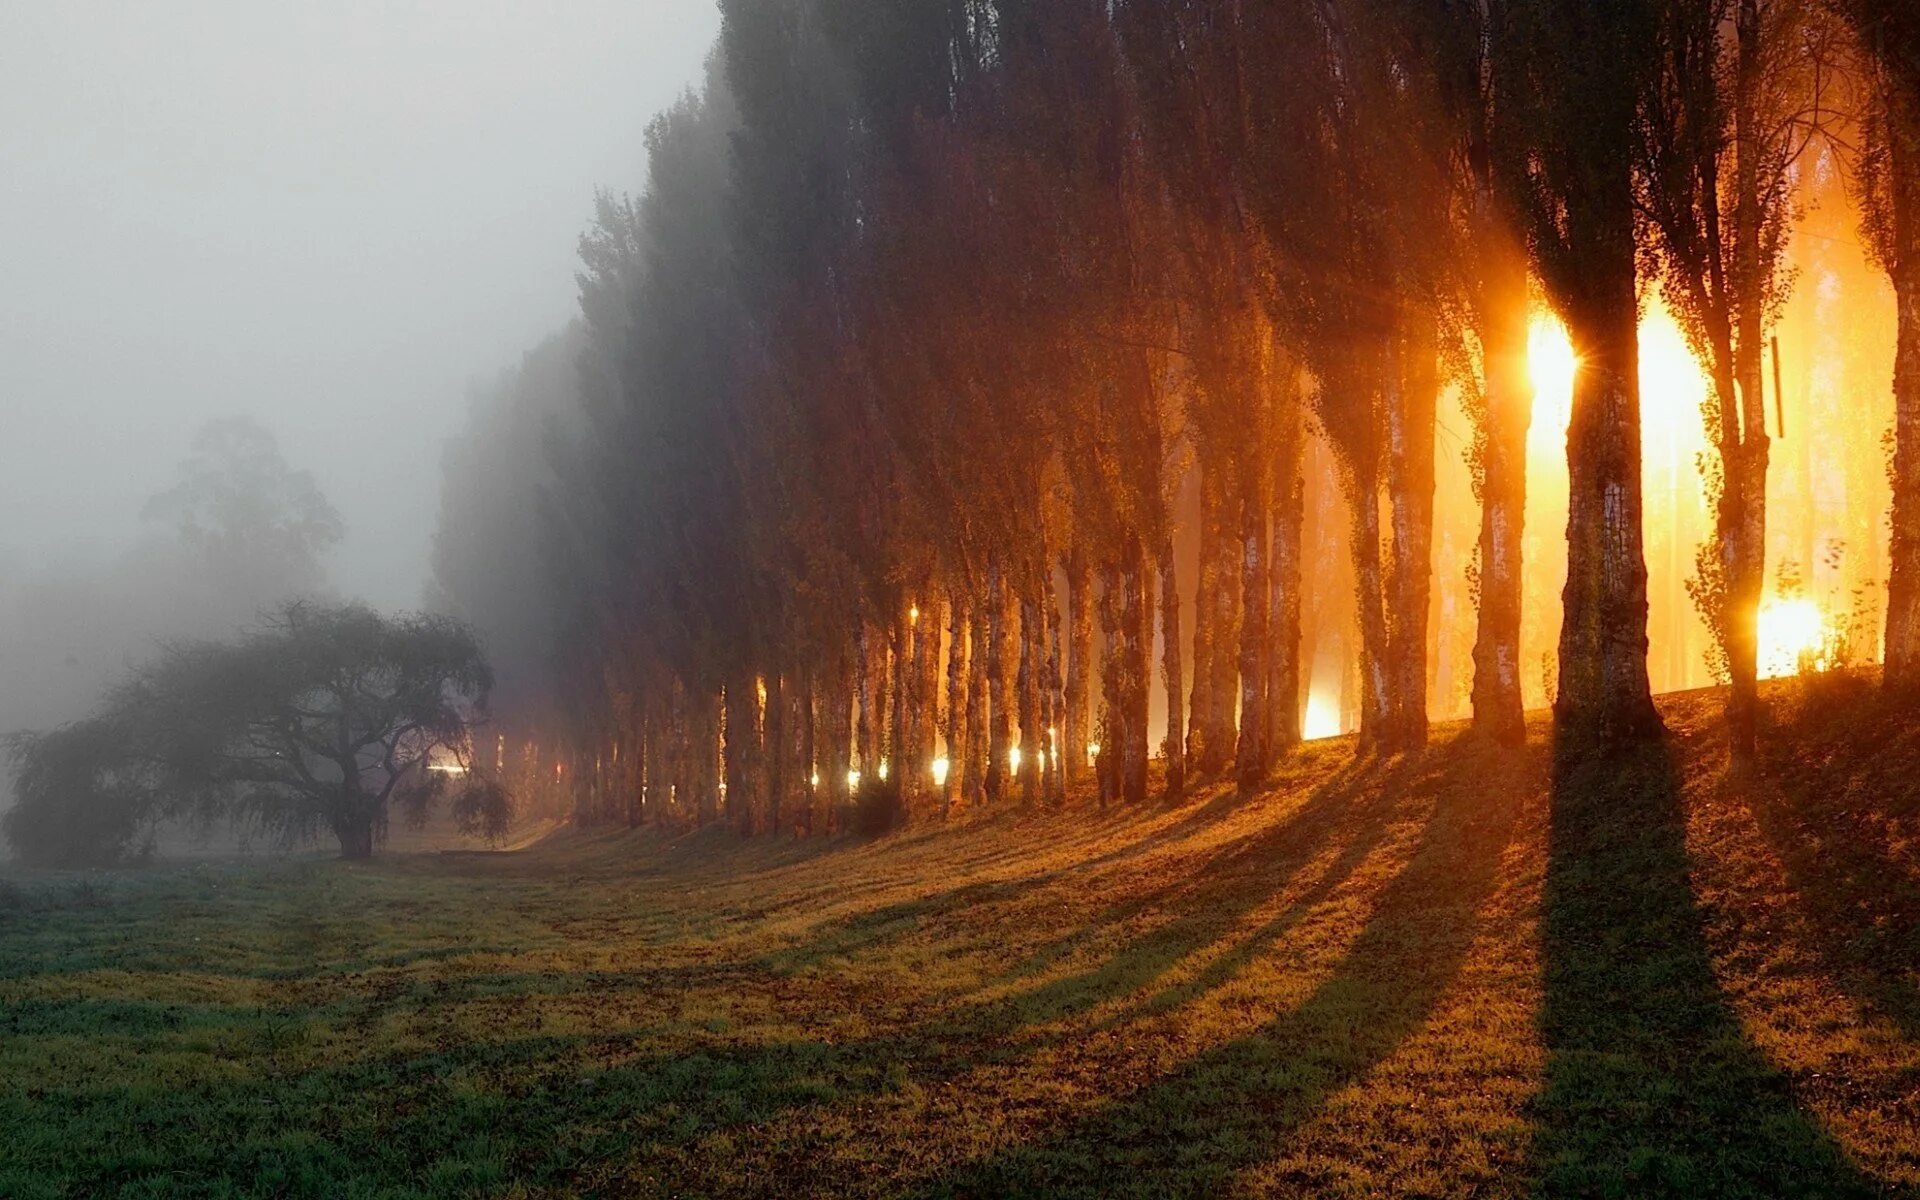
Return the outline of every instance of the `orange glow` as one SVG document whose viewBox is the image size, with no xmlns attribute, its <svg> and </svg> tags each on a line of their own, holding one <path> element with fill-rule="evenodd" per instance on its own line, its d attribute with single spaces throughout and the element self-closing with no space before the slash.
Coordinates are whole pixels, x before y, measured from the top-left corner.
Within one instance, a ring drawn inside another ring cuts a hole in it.
<svg viewBox="0 0 1920 1200">
<path fill-rule="evenodd" d="M 1758 678 L 1765 679 L 1789 677 L 1806 670 L 1821 671 L 1833 665 L 1839 632 L 1831 618 L 1813 601 L 1802 598 L 1776 598 L 1763 601 L 1758 613 Z"/>
<path fill-rule="evenodd" d="M 1309 694 L 1302 730 L 1302 739 L 1311 741 L 1340 736 L 1344 732 L 1339 703 L 1316 689 Z"/>
</svg>

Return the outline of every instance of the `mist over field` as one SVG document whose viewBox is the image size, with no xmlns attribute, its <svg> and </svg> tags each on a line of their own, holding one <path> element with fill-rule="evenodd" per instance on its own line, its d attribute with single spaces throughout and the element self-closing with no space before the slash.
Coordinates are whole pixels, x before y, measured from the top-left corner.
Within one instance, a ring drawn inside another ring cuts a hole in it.
<svg viewBox="0 0 1920 1200">
<path fill-rule="evenodd" d="M 1169 1197 L 1757 1200 L 1920 1196 L 1920 0 L 153 0 L 0 0 L 0 1200 L 513 1200 L 624 1197 L 1165 1200 Z"/>
<path fill-rule="evenodd" d="M 578 312 L 572 269 L 596 188 L 635 191 L 646 178 L 645 124 L 700 74 L 719 22 L 708 0 L 518 4 L 278 4 L 165 2 L 132 6 L 87 1 L 0 7 L 0 733 L 78 717 L 105 684 L 167 636 L 224 636 L 272 596 L 196 585 L 169 519 L 143 515 L 151 498 L 174 485 L 195 433 L 210 421 L 244 416 L 274 438 L 291 468 L 308 471 L 340 517 L 344 535 L 320 556 L 326 590 L 392 610 L 422 604 L 441 489 L 441 448 L 504 369 Z"/>
</svg>

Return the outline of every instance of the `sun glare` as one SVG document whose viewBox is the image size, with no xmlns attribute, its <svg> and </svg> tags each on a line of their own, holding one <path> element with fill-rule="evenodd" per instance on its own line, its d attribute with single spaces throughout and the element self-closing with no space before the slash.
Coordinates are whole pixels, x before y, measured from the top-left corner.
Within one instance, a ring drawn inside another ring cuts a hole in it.
<svg viewBox="0 0 1920 1200">
<path fill-rule="evenodd" d="M 1304 740 L 1316 740 L 1339 736 L 1343 733 L 1340 709 L 1337 703 L 1319 691 L 1309 693 L 1302 733 Z"/>
<path fill-rule="evenodd" d="M 1836 633 L 1832 621 L 1814 601 L 1802 598 L 1774 598 L 1763 602 L 1758 612 L 1758 678 L 1765 679 L 1790 677 L 1808 668 L 1819 670 L 1828 666 Z"/>
</svg>

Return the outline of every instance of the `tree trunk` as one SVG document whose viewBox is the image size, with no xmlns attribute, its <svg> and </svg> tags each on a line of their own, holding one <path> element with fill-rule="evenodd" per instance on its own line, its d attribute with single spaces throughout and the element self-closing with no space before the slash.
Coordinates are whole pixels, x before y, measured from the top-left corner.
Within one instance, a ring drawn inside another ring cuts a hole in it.
<svg viewBox="0 0 1920 1200">
<path fill-rule="evenodd" d="M 1149 682 L 1147 640 L 1151 620 L 1145 600 L 1148 570 L 1141 538 L 1130 533 L 1123 538 L 1120 585 L 1115 614 L 1118 642 L 1115 648 L 1115 709 L 1109 713 L 1120 756 L 1116 778 L 1119 799 L 1128 803 L 1143 803 L 1147 792 Z"/>
<path fill-rule="evenodd" d="M 944 735 L 947 766 L 942 795 L 943 815 L 951 815 L 960 804 L 967 757 L 968 686 L 970 673 L 967 606 L 958 592 L 953 592 L 946 606 L 948 637 L 947 678 L 947 705 Z"/>
<path fill-rule="evenodd" d="M 856 731 L 858 744 L 855 762 L 861 771 L 874 772 L 877 763 L 876 744 L 878 739 L 877 706 L 874 684 L 873 641 L 868 623 L 860 621 L 855 632 L 855 685 L 857 689 Z"/>
<path fill-rule="evenodd" d="M 918 618 L 914 621 L 915 677 L 919 697 L 915 735 L 915 772 L 918 792 L 944 810 L 945 804 L 943 790 L 935 787 L 932 765 L 937 756 L 940 724 L 940 645 L 943 627 L 943 594 L 930 585 L 921 603 Z"/>
<path fill-rule="evenodd" d="M 363 797 L 355 797 L 343 805 L 343 811 L 333 820 L 333 829 L 339 844 L 341 859 L 354 861 L 370 859 L 373 855 L 376 829 L 375 807 Z"/>
<path fill-rule="evenodd" d="M 1658 736 L 1664 728 L 1652 702 L 1647 667 L 1647 573 L 1644 559 L 1635 253 L 1630 187 L 1623 171 L 1604 196 L 1591 197 L 1583 220 L 1596 227 L 1584 233 L 1581 291 L 1564 307 L 1572 342 L 1581 352 L 1581 369 L 1576 376 L 1568 436 L 1569 489 L 1568 566 L 1560 641 L 1556 727 L 1564 742 L 1583 747 L 1604 746 Z"/>
<path fill-rule="evenodd" d="M 1267 556 L 1270 468 L 1263 454 L 1248 455 L 1240 503 L 1241 624 L 1238 669 L 1241 686 L 1238 736 L 1235 749 L 1235 778 L 1241 792 L 1249 792 L 1265 780 L 1269 765 L 1267 738 L 1268 628 L 1269 580 Z"/>
<path fill-rule="evenodd" d="M 778 830 L 778 818 L 784 798 L 792 784 L 796 770 L 788 739 L 786 711 L 788 706 L 787 692 L 791 685 L 784 669 L 784 659 L 776 659 L 767 676 L 764 725 L 765 757 L 767 761 L 766 780 L 762 804 L 769 829 Z M 810 769 L 806 763 L 798 764 L 798 770 L 803 773 Z"/>
<path fill-rule="evenodd" d="M 1045 620 L 1047 644 L 1046 667 L 1046 702 L 1050 758 L 1048 778 L 1048 799 L 1055 804 L 1064 804 L 1066 797 L 1066 767 L 1072 756 L 1062 742 L 1061 727 L 1065 720 L 1065 703 L 1061 670 L 1062 656 L 1062 634 L 1057 592 L 1050 577 L 1047 584 L 1043 614 Z"/>
<path fill-rule="evenodd" d="M 1186 756 L 1197 776 L 1209 777 L 1214 756 L 1209 751 L 1208 740 L 1214 727 L 1214 670 L 1221 575 L 1219 547 L 1223 537 L 1219 472 L 1203 454 L 1199 465 L 1200 515 L 1194 639 L 1193 644 L 1194 670 L 1188 713 Z"/>
<path fill-rule="evenodd" d="M 1736 212 L 1735 229 L 1733 373 L 1738 383 L 1737 409 L 1728 409 L 1722 456 L 1724 485 L 1719 514 L 1727 575 L 1725 626 L 1730 690 L 1727 716 L 1730 756 L 1735 764 L 1748 765 L 1754 757 L 1759 705 L 1757 688 L 1758 612 L 1765 583 L 1766 479 L 1770 452 L 1764 400 L 1765 297 L 1761 288 L 1766 268 L 1762 260 L 1762 206 L 1757 175 L 1762 148 L 1756 104 L 1762 69 L 1759 0 L 1739 0 L 1735 13 L 1736 55 L 1734 119 Z"/>
<path fill-rule="evenodd" d="M 1101 568 L 1101 586 L 1098 604 L 1102 646 L 1100 679 L 1101 697 L 1094 738 L 1098 748 L 1094 756 L 1097 794 L 1101 809 L 1120 799 L 1120 762 L 1123 756 L 1117 714 L 1122 705 L 1123 688 L 1120 655 L 1119 612 L 1123 573 L 1117 562 L 1109 562 Z"/>
<path fill-rule="evenodd" d="M 1305 501 L 1302 467 L 1304 433 L 1298 384 L 1290 369 L 1281 380 L 1274 399 L 1271 472 L 1272 519 L 1268 601 L 1267 753 L 1270 760 L 1301 742 L 1301 596 Z"/>
<path fill-rule="evenodd" d="M 857 685 L 853 677 L 855 669 L 843 645 L 831 660 L 832 669 L 821 699 L 829 717 L 825 722 L 828 732 L 827 748 L 807 766 L 805 784 L 815 793 L 815 802 L 822 813 L 821 830 L 835 830 L 839 812 L 850 799 L 848 776 L 853 767 L 853 704 Z"/>
<path fill-rule="evenodd" d="M 963 795 L 967 807 L 979 807 L 987 802 L 987 779 L 991 772 L 990 715 L 990 675 L 991 639 L 989 635 L 991 596 L 991 590 L 984 599 L 976 597 L 971 605 L 969 617 L 969 700 L 965 730 L 965 749 L 960 761 L 963 782 Z"/>
<path fill-rule="evenodd" d="M 1348 480 L 1350 518 L 1352 523 L 1351 550 L 1354 568 L 1359 640 L 1359 744 L 1363 750 L 1391 748 L 1391 726 L 1388 634 L 1384 606 L 1379 487 L 1373 463 L 1364 461 L 1352 463 L 1345 473 Z"/>
<path fill-rule="evenodd" d="M 989 570 L 987 628 L 988 661 L 989 735 L 988 758 L 985 775 L 985 789 L 988 802 L 997 804 L 1005 798 L 1012 735 L 1008 670 L 1008 599 L 1006 586 L 1000 568 L 996 565 Z"/>
<path fill-rule="evenodd" d="M 1392 750 L 1413 750 L 1425 745 L 1428 733 L 1427 694 L 1428 634 L 1432 565 L 1432 539 L 1435 481 L 1434 446 L 1438 386 L 1437 342 L 1432 315 L 1415 305 L 1404 319 L 1399 375 L 1386 413 L 1388 428 L 1386 461 L 1393 533 L 1387 597 L 1388 641 L 1391 665 L 1389 733 Z"/>
<path fill-rule="evenodd" d="M 1183 680 L 1181 615 L 1172 532 L 1168 528 L 1158 538 L 1158 563 L 1160 598 L 1160 620 L 1162 643 L 1162 674 L 1167 706 L 1167 732 L 1164 745 L 1166 762 L 1165 792 L 1169 800 L 1178 799 L 1185 792 L 1185 732 L 1182 719 Z"/>
<path fill-rule="evenodd" d="M 1522 553 L 1526 496 L 1526 455 L 1533 400 L 1528 365 L 1529 320 L 1525 266 L 1519 255 L 1499 248 L 1488 251 L 1488 279 L 1479 324 L 1485 362 L 1483 427 L 1476 431 L 1475 479 L 1481 506 L 1476 579 L 1478 604 L 1472 691 L 1473 729 L 1500 745 L 1517 746 L 1525 741 L 1524 697 L 1520 668 L 1520 645 L 1524 598 Z"/>
<path fill-rule="evenodd" d="M 1020 621 L 1018 669 L 1018 712 L 1020 731 L 1018 744 L 1021 751 L 1018 773 L 1022 803 L 1032 806 L 1039 802 L 1045 742 L 1044 732 L 1039 723 L 1041 654 L 1038 606 L 1032 598 L 1030 588 L 1023 588 L 1020 603 Z"/>
<path fill-rule="evenodd" d="M 742 836 L 756 833 L 752 779 L 751 746 L 758 734 L 754 700 L 757 688 L 752 676 L 736 674 L 724 689 L 722 742 L 725 793 L 724 814 Z"/>
<path fill-rule="evenodd" d="M 1892 498 L 1889 550 L 1888 608 L 1885 630 L 1885 685 L 1894 689 L 1920 683 L 1920 83 L 1911 64 L 1905 81 L 1893 83 L 1887 107 L 1891 201 L 1890 272 L 1897 304 L 1897 337 L 1893 387 L 1895 403 L 1894 445 L 1890 475 Z"/>
<path fill-rule="evenodd" d="M 813 766 L 818 760 L 818 743 L 816 718 L 817 702 L 815 694 L 816 673 L 810 668 L 802 666 L 800 684 L 796 691 L 799 703 L 798 730 L 800 736 L 799 761 L 808 765 L 805 773 L 799 780 L 799 825 L 805 832 L 811 832 L 819 797 L 818 790 L 812 784 Z M 779 813 L 773 815 L 775 832 L 779 831 Z"/>
<path fill-rule="evenodd" d="M 1093 638 L 1093 617 L 1091 605 L 1092 576 L 1084 550 L 1077 545 L 1067 557 L 1068 627 L 1065 696 L 1065 760 L 1067 781 L 1077 783 L 1087 778 L 1092 737 L 1089 692 Z"/>
<path fill-rule="evenodd" d="M 914 794 L 911 758 L 912 731 L 909 711 L 912 674 L 910 652 L 910 629 L 905 605 L 901 605 L 892 613 L 887 634 L 890 696 L 888 731 L 882 763 L 899 794 L 904 812 Z"/>
</svg>

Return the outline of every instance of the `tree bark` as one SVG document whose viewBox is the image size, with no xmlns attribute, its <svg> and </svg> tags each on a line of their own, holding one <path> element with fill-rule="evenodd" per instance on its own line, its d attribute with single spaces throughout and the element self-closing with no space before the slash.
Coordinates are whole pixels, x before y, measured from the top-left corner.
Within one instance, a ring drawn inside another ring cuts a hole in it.
<svg viewBox="0 0 1920 1200">
<path fill-rule="evenodd" d="M 374 806 L 363 797 L 354 797 L 348 801 L 333 822 L 333 829 L 339 845 L 341 858 L 352 861 L 365 860 L 373 856 L 376 827 Z"/>
<path fill-rule="evenodd" d="M 1186 757 L 1199 777 L 1211 775 L 1212 758 L 1207 743 L 1213 727 L 1214 679 L 1220 580 L 1219 546 L 1223 535 L 1219 474 L 1203 453 L 1199 465 L 1200 512 L 1194 643 L 1194 676 L 1191 686 L 1188 717 Z"/>
<path fill-rule="evenodd" d="M 1065 686 L 1066 729 L 1065 748 L 1066 779 L 1077 784 L 1086 778 L 1090 769 L 1091 720 L 1089 691 L 1093 642 L 1093 617 L 1091 603 L 1092 575 L 1084 550 L 1077 545 L 1069 554 L 1066 565 L 1068 600 L 1067 676 Z"/>
<path fill-rule="evenodd" d="M 1890 476 L 1892 499 L 1889 548 L 1888 610 L 1885 628 L 1884 681 L 1889 688 L 1905 688 L 1920 682 L 1920 78 L 1920 71 L 1909 64 L 1906 79 L 1893 85 L 1887 104 L 1891 224 L 1888 269 L 1894 289 L 1897 309 L 1896 355 L 1893 385 L 1895 405 L 1894 444 Z"/>
<path fill-rule="evenodd" d="M 988 631 L 992 592 L 985 598 L 976 598 L 970 606 L 969 623 L 969 693 L 964 752 L 961 761 L 964 800 L 968 807 L 979 807 L 987 802 L 987 779 L 991 769 L 990 721 L 990 637 Z"/>
<path fill-rule="evenodd" d="M 1168 800 L 1179 799 L 1185 792 L 1185 733 L 1182 717 L 1183 681 L 1181 613 L 1175 566 L 1174 544 L 1171 529 L 1162 532 L 1158 540 L 1158 564 L 1163 683 L 1166 697 L 1168 726 L 1164 744 L 1166 764 L 1165 791 Z"/>
<path fill-rule="evenodd" d="M 1302 736 L 1301 709 L 1301 597 L 1305 501 L 1303 469 L 1304 432 L 1298 384 L 1289 370 L 1274 398 L 1271 471 L 1272 521 L 1268 601 L 1267 751 L 1270 761 L 1300 743 Z"/>
<path fill-rule="evenodd" d="M 950 815 L 960 806 L 967 758 L 968 686 L 970 675 L 967 607 L 959 592 L 953 592 L 946 605 L 948 636 L 947 681 L 947 707 L 944 734 L 948 767 L 942 794 L 943 815 Z"/>
<path fill-rule="evenodd" d="M 914 624 L 915 679 L 919 698 L 914 739 L 915 774 L 918 793 L 945 809 L 944 796 L 937 796 L 932 773 L 932 764 L 938 753 L 940 702 L 940 644 L 943 627 L 943 595 L 939 589 L 929 586 L 919 606 L 919 615 Z"/>
<path fill-rule="evenodd" d="M 1486 253 L 1488 279 L 1481 302 L 1479 327 L 1485 361 L 1483 428 L 1477 431 L 1475 473 L 1481 507 L 1476 580 L 1477 606 L 1472 693 L 1473 729 L 1499 745 L 1517 746 L 1525 741 L 1524 695 L 1520 667 L 1520 644 L 1524 597 L 1522 557 L 1526 495 L 1526 452 L 1533 397 L 1528 369 L 1529 320 L 1525 266 L 1519 254 L 1497 246 Z"/>
<path fill-rule="evenodd" d="M 985 779 L 986 797 L 989 803 L 998 803 L 1005 799 L 1012 733 L 1008 668 L 1008 596 L 1004 578 L 997 564 L 989 571 L 987 627 L 988 651 L 989 740 Z"/>
<path fill-rule="evenodd" d="M 1022 802 L 1031 806 L 1039 802 L 1045 742 L 1044 732 L 1039 722 L 1040 677 L 1042 666 L 1042 653 L 1039 641 L 1039 611 L 1029 586 L 1021 589 L 1018 670 L 1018 706 L 1020 759 L 1018 774 Z"/>
<path fill-rule="evenodd" d="M 1062 634 L 1057 592 L 1049 577 L 1043 610 L 1047 642 L 1046 671 L 1046 702 L 1050 759 L 1048 777 L 1048 799 L 1055 804 L 1064 804 L 1066 797 L 1066 767 L 1072 756 L 1062 741 L 1061 728 L 1065 720 L 1065 704 L 1062 673 Z"/>
<path fill-rule="evenodd" d="M 752 674 L 736 674 L 724 689 L 722 744 L 725 791 L 724 814 L 742 836 L 756 833 L 752 777 L 752 744 L 758 737 L 755 697 L 757 690 Z"/>
<path fill-rule="evenodd" d="M 1591 198 L 1583 223 L 1596 227 L 1585 232 L 1582 287 L 1564 307 L 1570 334 L 1581 355 L 1581 371 L 1576 375 L 1568 437 L 1569 488 L 1568 559 L 1555 712 L 1557 732 L 1568 745 L 1594 748 L 1658 736 L 1664 728 L 1651 700 L 1647 663 L 1647 575 L 1644 552 L 1635 250 L 1630 187 L 1623 170 L 1605 195 Z"/>
<path fill-rule="evenodd" d="M 1267 740 L 1268 627 L 1269 583 L 1267 549 L 1270 496 L 1270 465 L 1261 454 L 1248 455 L 1240 502 L 1241 623 L 1238 668 L 1240 683 L 1239 723 L 1234 765 L 1236 781 L 1241 791 L 1251 791 L 1265 779 L 1269 766 Z"/>
<path fill-rule="evenodd" d="M 1437 341 L 1432 314 L 1415 303 L 1404 318 L 1399 360 L 1400 371 L 1388 409 L 1386 458 L 1393 536 L 1387 597 L 1388 643 L 1391 664 L 1389 738 L 1392 750 L 1413 750 L 1425 745 L 1428 736 L 1427 675 L 1435 479 L 1434 446 L 1438 386 Z"/>
<path fill-rule="evenodd" d="M 1388 635 L 1384 609 L 1379 490 L 1375 466 L 1371 461 L 1354 461 L 1345 466 L 1351 524 L 1351 553 L 1354 565 L 1359 640 L 1359 746 L 1364 750 L 1390 748 L 1391 731 Z"/>
<path fill-rule="evenodd" d="M 1111 713 L 1121 756 L 1117 778 L 1119 799 L 1127 803 L 1144 803 L 1147 793 L 1149 680 L 1147 642 L 1152 621 L 1146 601 L 1148 572 L 1142 540 L 1132 533 L 1124 536 L 1116 620 L 1119 642 L 1115 650 L 1118 711 Z"/>
</svg>

